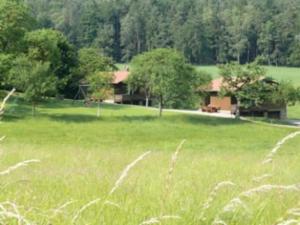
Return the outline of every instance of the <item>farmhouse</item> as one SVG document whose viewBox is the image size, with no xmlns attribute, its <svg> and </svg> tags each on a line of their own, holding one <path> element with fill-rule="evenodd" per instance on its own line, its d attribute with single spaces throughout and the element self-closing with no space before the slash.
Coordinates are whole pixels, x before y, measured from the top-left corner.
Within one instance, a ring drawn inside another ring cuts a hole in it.
<svg viewBox="0 0 300 225">
<path fill-rule="evenodd" d="M 233 96 L 228 96 L 220 97 L 220 93 L 223 85 L 223 79 L 219 78 L 212 81 L 210 85 L 205 89 L 206 94 L 207 92 L 207 96 L 205 99 L 204 104 L 202 107 L 202 111 L 213 112 L 220 112 L 218 111 L 227 112 L 233 114 L 235 114 L 237 110 L 237 99 Z M 266 103 L 258 107 L 244 108 L 240 108 L 240 114 L 244 116 L 252 116 L 272 118 L 281 119 L 285 119 L 287 116 L 287 108 L 286 104 Z"/>
<path fill-rule="evenodd" d="M 114 79 L 112 84 L 113 86 L 113 97 L 112 101 L 115 103 L 120 104 L 128 104 L 141 105 L 145 105 L 146 100 L 145 97 L 144 93 L 141 91 L 130 91 L 126 82 L 130 73 L 128 70 L 120 70 L 122 71 L 118 71 L 114 72 Z"/>
</svg>

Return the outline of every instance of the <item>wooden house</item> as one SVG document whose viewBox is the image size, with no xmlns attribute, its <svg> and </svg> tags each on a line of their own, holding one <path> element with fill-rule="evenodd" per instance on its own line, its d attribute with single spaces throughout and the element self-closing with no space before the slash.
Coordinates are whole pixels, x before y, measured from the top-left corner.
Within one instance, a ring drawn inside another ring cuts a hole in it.
<svg viewBox="0 0 300 225">
<path fill-rule="evenodd" d="M 113 103 L 122 104 L 124 104 L 145 105 L 146 100 L 145 99 L 145 94 L 141 91 L 133 91 L 129 90 L 126 80 L 128 79 L 130 72 L 127 70 L 121 70 L 123 71 L 118 71 L 114 72 L 114 79 L 112 84 L 113 86 L 113 95 L 112 99 Z"/>
<path fill-rule="evenodd" d="M 208 88 L 205 88 L 205 92 L 207 92 L 207 96 L 202 107 L 202 111 L 213 112 L 217 112 L 221 111 L 230 113 L 235 115 L 237 108 L 237 99 L 233 96 L 228 96 L 220 97 L 220 93 L 223 85 L 223 79 L 219 78 L 212 81 Z M 251 116 L 264 117 L 281 119 L 285 119 L 287 116 L 287 108 L 286 104 L 266 103 L 258 107 L 240 108 L 240 112 L 242 116 Z"/>
</svg>

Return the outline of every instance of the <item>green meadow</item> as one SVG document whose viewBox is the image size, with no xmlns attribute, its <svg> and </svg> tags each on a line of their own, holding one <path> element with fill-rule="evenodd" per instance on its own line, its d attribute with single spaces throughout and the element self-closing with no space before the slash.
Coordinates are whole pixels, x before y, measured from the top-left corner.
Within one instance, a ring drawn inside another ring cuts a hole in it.
<svg viewBox="0 0 300 225">
<path fill-rule="evenodd" d="M 274 77 L 275 79 L 288 81 L 292 82 L 295 86 L 300 86 L 300 68 L 292 67 L 281 67 L 269 66 L 265 66 L 266 71 L 268 76 Z M 218 77 L 219 73 L 219 68 L 216 66 L 197 66 L 197 69 L 205 71 L 209 73 L 214 77 Z"/>
<path fill-rule="evenodd" d="M 300 86 L 300 68 L 294 67 L 281 67 L 269 66 L 265 66 L 266 71 L 268 76 L 274 77 L 276 79 L 281 80 L 279 81 L 284 80 L 292 82 L 295 86 Z M 195 67 L 199 70 L 205 71 L 212 75 L 215 78 L 219 76 L 219 70 L 218 66 L 197 66 Z M 127 65 L 123 64 L 117 64 L 117 67 L 122 70 L 122 69 L 126 68 Z"/>
<path fill-rule="evenodd" d="M 287 141 L 274 156 L 272 164 L 261 164 L 280 139 L 298 130 L 294 128 L 272 126 L 267 123 L 258 124 L 228 119 L 223 119 L 173 113 L 164 113 L 163 118 L 158 118 L 156 109 L 117 105 L 102 105 L 100 118 L 96 118 L 96 107 L 85 108 L 81 102 L 61 101 L 49 101 L 39 106 L 37 115 L 32 117 L 30 107 L 19 98 L 12 98 L 0 125 L 0 135 L 7 136 L 1 143 L 0 172 L 24 160 L 41 160 L 37 163 L 32 163 L 1 175 L 0 202 L 13 211 L 17 210 L 20 217 L 8 219 L 6 224 L 25 224 L 25 219 L 28 224 L 58 225 L 73 224 L 92 224 L 123 225 L 156 224 L 178 225 L 211 224 L 220 220 L 228 224 L 273 225 L 280 218 L 291 217 L 287 213 L 288 209 L 300 207 L 299 187 L 300 175 L 299 153 L 300 135 Z M 151 152 L 123 173 L 123 179 L 119 179 L 123 169 L 147 151 Z M 176 157 L 172 156 L 181 140 L 186 140 Z M 237 196 L 243 202 L 228 210 Z M 251 195 L 241 194 L 247 190 L 252 190 Z M 115 190 L 109 195 L 114 186 Z"/>
</svg>

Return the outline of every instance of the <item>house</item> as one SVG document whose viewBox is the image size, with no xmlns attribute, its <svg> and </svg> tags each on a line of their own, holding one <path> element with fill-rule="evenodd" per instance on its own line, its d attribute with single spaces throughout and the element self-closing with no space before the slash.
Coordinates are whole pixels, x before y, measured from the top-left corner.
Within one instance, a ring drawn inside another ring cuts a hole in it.
<svg viewBox="0 0 300 225">
<path fill-rule="evenodd" d="M 220 111 L 235 114 L 237 110 L 237 99 L 233 96 L 227 96 L 221 97 L 220 94 L 223 85 L 223 81 L 222 77 L 217 79 L 213 80 L 209 86 L 204 89 L 207 95 L 203 104 L 202 109 L 203 111 L 212 112 L 216 112 Z M 286 104 L 266 103 L 262 105 L 257 107 L 244 108 L 240 108 L 240 114 L 243 116 L 252 116 L 272 118 L 281 119 L 285 119 L 287 116 L 287 108 Z"/>
<path fill-rule="evenodd" d="M 118 71 L 114 72 L 114 79 L 112 84 L 113 86 L 113 98 L 110 100 L 114 103 L 121 104 L 124 104 L 145 105 L 146 100 L 145 98 L 145 94 L 141 91 L 130 91 L 126 82 L 129 76 L 130 72 L 127 70 L 120 70 L 122 71 Z"/>
</svg>

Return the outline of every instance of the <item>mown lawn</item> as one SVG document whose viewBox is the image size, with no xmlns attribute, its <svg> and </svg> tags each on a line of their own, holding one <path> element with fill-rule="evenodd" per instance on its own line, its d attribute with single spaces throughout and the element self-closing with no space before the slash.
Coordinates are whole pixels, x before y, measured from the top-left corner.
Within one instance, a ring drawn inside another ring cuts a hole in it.
<svg viewBox="0 0 300 225">
<path fill-rule="evenodd" d="M 171 215 L 179 216 L 175 218 L 164 217 L 161 224 L 211 224 L 218 214 L 227 224 L 248 224 L 271 225 L 290 208 L 295 207 L 300 200 L 299 193 L 280 190 L 259 193 L 244 199 L 247 209 L 239 208 L 233 212 L 222 213 L 222 208 L 233 198 L 243 191 L 265 184 L 293 185 L 300 182 L 300 156 L 299 152 L 300 135 L 285 144 L 276 155 L 272 164 L 260 164 L 279 139 L 297 130 L 288 128 L 282 128 L 237 121 L 171 113 L 165 113 L 163 118 L 158 118 L 156 110 L 148 110 L 140 107 L 103 105 L 101 118 L 96 118 L 96 108 L 84 108 L 81 103 L 73 104 L 69 101 L 60 102 L 54 101 L 41 105 L 38 109 L 38 114 L 33 118 L 30 114 L 30 108 L 17 97 L 11 101 L 0 126 L 0 135 L 7 135 L 1 146 L 2 152 L 0 166 L 0 172 L 20 161 L 31 159 L 38 159 L 42 162 L 23 167 L 6 175 L 1 176 L 0 202 L 10 201 L 16 204 L 21 215 L 33 224 L 57 225 L 64 224 L 78 224 L 137 225 L 150 218 Z M 231 181 L 237 185 L 221 188 L 204 215 L 208 219 L 201 221 L 202 206 L 214 186 L 221 181 Z M 107 197 L 123 169 L 140 155 L 148 151 L 152 152 L 134 166 L 118 189 L 111 195 Z M 166 178 L 169 173 L 171 156 L 182 139 L 187 140 L 179 153 L 171 178 Z M 99 200 L 87 208 L 76 218 L 80 208 L 95 199 Z M 253 177 L 271 174 L 261 181 L 253 181 Z M 6 224 L 18 224 L 9 220 Z"/>
</svg>

